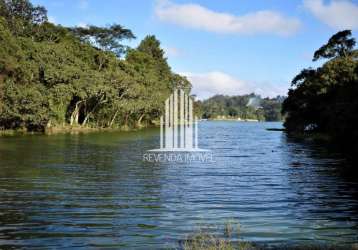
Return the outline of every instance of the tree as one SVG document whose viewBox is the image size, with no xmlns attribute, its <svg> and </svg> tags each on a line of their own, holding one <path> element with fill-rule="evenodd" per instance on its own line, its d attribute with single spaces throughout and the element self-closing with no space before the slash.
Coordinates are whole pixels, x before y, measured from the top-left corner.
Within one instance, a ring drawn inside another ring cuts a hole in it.
<svg viewBox="0 0 358 250">
<path fill-rule="evenodd" d="M 329 40 L 327 44 L 322 46 L 315 54 L 314 58 L 328 58 L 329 60 L 316 69 L 305 69 L 292 80 L 292 88 L 289 92 L 288 97 L 283 103 L 282 112 L 286 119 L 284 125 L 289 133 L 322 133 L 330 136 L 332 139 L 341 144 L 350 152 L 354 149 L 358 149 L 358 131 L 356 127 L 358 120 L 358 103 L 357 99 L 358 91 L 358 53 L 354 48 L 355 42 L 355 38 L 348 38 L 352 35 L 350 31 L 342 31 L 332 36 Z"/>
<path fill-rule="evenodd" d="M 87 27 L 79 27 L 69 28 L 70 31 L 77 37 L 83 41 L 91 44 L 99 49 L 112 52 L 119 56 L 125 51 L 125 46 L 120 43 L 122 40 L 129 39 L 135 39 L 135 37 L 131 30 L 127 29 L 122 26 L 118 24 L 114 24 L 107 27 L 100 27 L 91 25 Z"/>
<path fill-rule="evenodd" d="M 9 80 L 5 85 L 4 90 L 4 106 L 1 113 L 0 118 L 0 127 L 4 128 L 4 129 L 23 128 L 34 131 L 40 131 L 44 129 L 49 119 L 49 114 L 48 103 L 46 99 L 46 96 L 42 94 L 44 90 L 40 86 L 28 85 L 18 85 L 13 82 Z"/>
<path fill-rule="evenodd" d="M 323 58 L 328 59 L 336 57 L 345 57 L 351 55 L 353 49 L 356 43 L 355 39 L 350 37 L 352 36 L 352 35 L 350 30 L 344 30 L 337 33 L 331 37 L 327 43 L 317 50 L 314 54 L 313 61 L 317 61 L 319 59 Z"/>
<path fill-rule="evenodd" d="M 136 120 L 137 126 L 141 126 L 142 121 L 150 121 L 157 117 L 159 117 L 162 112 L 165 99 L 169 96 L 171 91 L 175 88 L 181 88 L 190 91 L 191 86 L 189 82 L 186 78 L 172 72 L 164 55 L 164 51 L 160 46 L 160 42 L 153 36 L 148 36 L 144 38 L 136 49 L 130 49 L 126 56 L 126 60 L 128 63 L 136 73 L 135 80 L 130 88 L 131 98 L 135 102 L 132 106 L 133 108 L 130 115 Z"/>
<path fill-rule="evenodd" d="M 298 86 L 305 82 L 306 81 L 310 79 L 311 79 L 315 78 L 316 74 L 316 70 L 312 69 L 313 68 L 309 68 L 307 69 L 303 69 L 299 74 L 295 76 L 291 83 L 292 86 Z"/>
<path fill-rule="evenodd" d="M 0 129 L 12 129 L 43 130 L 52 126 L 130 127 L 148 125 L 159 118 L 163 110 L 165 100 L 175 87 L 181 87 L 190 92 L 190 83 L 186 78 L 172 72 L 167 62 L 159 41 L 152 35 L 143 40 L 138 48 L 130 49 L 124 59 L 118 57 L 124 47 L 121 43 L 122 39 L 135 38 L 131 31 L 117 24 L 107 27 L 91 26 L 87 28 L 67 28 L 47 22 L 46 8 L 34 6 L 27 0 L 0 0 Z"/>
<path fill-rule="evenodd" d="M 203 118 L 210 118 L 214 119 L 220 116 L 228 116 L 233 118 L 250 119 L 264 120 L 271 121 L 278 121 L 282 119 L 280 114 L 281 108 L 281 100 L 279 97 L 275 98 L 267 98 L 263 99 L 259 96 L 254 94 L 249 95 L 235 96 L 231 96 L 217 95 L 196 104 L 201 106 L 200 108 Z M 250 98 L 251 100 L 255 99 L 255 105 L 250 105 Z"/>
<path fill-rule="evenodd" d="M 42 6 L 35 6 L 27 0 L 0 0 L 0 15 L 5 18 L 9 27 L 13 34 L 21 36 L 27 36 L 36 33 L 36 31 L 34 28 L 48 21 L 47 10 Z"/>
<path fill-rule="evenodd" d="M 159 73 L 159 77 L 164 78 L 169 76 L 171 70 L 164 55 L 166 55 L 165 54 L 164 50 L 160 47 L 160 41 L 156 39 L 156 37 L 152 35 L 149 35 L 144 38 L 139 45 L 137 49 L 140 52 L 142 52 L 151 57 L 155 62 L 156 71 Z"/>
</svg>

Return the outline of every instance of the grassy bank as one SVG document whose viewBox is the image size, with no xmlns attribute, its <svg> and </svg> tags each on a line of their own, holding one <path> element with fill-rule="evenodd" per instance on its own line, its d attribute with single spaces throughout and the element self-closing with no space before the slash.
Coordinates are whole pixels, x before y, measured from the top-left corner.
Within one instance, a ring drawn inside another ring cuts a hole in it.
<svg viewBox="0 0 358 250">
<path fill-rule="evenodd" d="M 135 131 L 146 128 L 149 126 L 137 127 L 131 127 L 125 126 L 109 128 L 94 127 L 84 126 L 73 126 L 67 125 L 65 126 L 57 126 L 49 128 L 47 128 L 43 131 L 27 131 L 26 129 L 10 130 L 0 130 L 0 136 L 7 136 L 26 135 L 43 134 L 47 135 L 66 134 L 84 134 L 96 132 L 102 132 L 125 131 Z"/>
</svg>

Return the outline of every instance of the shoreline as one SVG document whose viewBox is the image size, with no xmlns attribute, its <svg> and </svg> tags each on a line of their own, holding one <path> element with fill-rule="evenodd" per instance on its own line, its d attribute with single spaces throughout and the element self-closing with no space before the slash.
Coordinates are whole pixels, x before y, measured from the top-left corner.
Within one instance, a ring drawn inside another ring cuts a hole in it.
<svg viewBox="0 0 358 250">
<path fill-rule="evenodd" d="M 16 130 L 10 130 L 12 129 L 4 130 L 0 130 L 0 137 L 23 135 L 47 135 L 68 134 L 85 134 L 99 132 L 124 132 L 137 131 L 145 128 L 149 128 L 150 126 L 146 127 L 134 128 L 129 127 L 107 128 L 84 127 L 74 126 L 60 126 L 58 127 L 54 127 L 48 128 L 43 131 L 38 131 Z"/>
<path fill-rule="evenodd" d="M 28 131 L 24 129 L 17 129 L 19 130 L 12 129 L 8 129 L 0 130 L 0 137 L 5 136 L 28 135 L 45 135 L 68 134 L 84 134 L 98 132 L 116 132 L 114 131 L 123 132 L 138 131 L 146 128 L 150 128 L 159 127 L 159 125 L 154 123 L 154 124 L 149 126 L 133 127 L 126 126 L 109 128 L 92 127 L 70 126 L 71 125 L 65 126 L 56 126 L 47 128 L 43 131 Z M 203 119 L 202 121 L 226 121 L 230 122 L 234 121 L 239 122 L 268 122 L 270 121 L 247 120 L 225 119 Z M 280 122 L 279 120 L 274 122 Z"/>
<path fill-rule="evenodd" d="M 266 121 L 262 121 L 255 119 L 243 119 L 227 118 L 215 118 L 213 119 L 206 119 L 209 121 L 230 121 L 245 122 L 264 122 Z"/>
</svg>

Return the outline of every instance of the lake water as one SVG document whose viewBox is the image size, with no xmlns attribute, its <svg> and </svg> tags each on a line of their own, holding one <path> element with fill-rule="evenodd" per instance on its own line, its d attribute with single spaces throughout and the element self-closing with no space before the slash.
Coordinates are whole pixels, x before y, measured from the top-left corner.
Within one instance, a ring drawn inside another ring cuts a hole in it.
<svg viewBox="0 0 358 250">
<path fill-rule="evenodd" d="M 229 220 L 239 221 L 241 228 L 241 239 L 265 244 L 298 243 L 350 244 L 358 242 L 358 181 L 345 172 L 346 162 L 337 154 L 333 154 L 318 144 L 301 141 L 287 137 L 284 132 L 269 131 L 265 128 L 282 127 L 281 123 L 203 122 L 199 126 L 199 146 L 213 151 L 216 163 L 150 163 L 142 161 L 142 156 L 147 150 L 159 147 L 159 130 L 151 129 L 135 132 L 108 132 L 74 135 L 43 135 L 0 137 L 0 243 L 2 247 L 30 247 L 65 248 L 70 247 L 97 248 L 106 247 L 130 249 L 151 249 L 177 247 L 179 242 L 203 224 L 220 226 Z"/>
</svg>

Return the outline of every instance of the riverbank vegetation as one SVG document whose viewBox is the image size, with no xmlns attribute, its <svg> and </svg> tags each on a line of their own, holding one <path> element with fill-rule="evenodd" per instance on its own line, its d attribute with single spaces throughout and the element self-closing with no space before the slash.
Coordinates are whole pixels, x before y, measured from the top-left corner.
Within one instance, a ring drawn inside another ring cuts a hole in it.
<svg viewBox="0 0 358 250">
<path fill-rule="evenodd" d="M 174 73 L 169 66 L 165 57 L 164 52 L 155 36 L 148 36 L 142 40 L 137 48 L 128 48 L 122 44 L 124 40 L 136 38 L 131 31 L 118 24 L 113 24 L 107 27 L 90 26 L 86 27 L 65 27 L 48 22 L 47 10 L 41 6 L 35 6 L 26 0 L 18 0 L 14 1 L 0 0 L 0 129 L 8 130 L 44 131 L 53 127 L 95 127 L 99 128 L 118 127 L 139 127 L 150 123 L 160 115 L 164 101 L 174 87 L 181 87 L 190 91 L 190 84 L 186 78 Z"/>
<path fill-rule="evenodd" d="M 270 244 L 248 242 L 242 239 L 240 224 L 234 221 L 229 221 L 222 227 L 212 226 L 208 225 L 199 227 L 197 231 L 191 234 L 184 240 L 180 244 L 180 249 L 187 250 L 265 250 L 269 249 L 284 250 L 358 250 L 358 244 L 347 244 L 343 246 L 333 245 L 335 244 L 328 245 L 316 243 L 317 244 L 311 244 L 307 243 L 298 245 L 293 243 L 289 244 L 280 243 Z"/>
<path fill-rule="evenodd" d="M 181 243 L 181 248 L 184 250 L 218 250 L 216 249 L 225 250 L 255 250 L 256 248 L 251 244 L 242 240 L 238 240 L 240 237 L 240 224 L 234 221 L 227 221 L 222 229 L 215 226 L 205 225 L 207 226 L 200 226 L 197 231 L 190 235 L 184 240 Z"/>
<path fill-rule="evenodd" d="M 164 101 L 175 87 L 185 89 L 189 94 L 191 86 L 186 78 L 173 72 L 168 64 L 159 42 L 155 36 L 149 35 L 142 40 L 137 48 L 126 47 L 123 41 L 136 38 L 132 31 L 118 24 L 113 24 L 106 27 L 99 27 L 91 25 L 84 27 L 65 27 L 48 22 L 47 10 L 41 6 L 35 6 L 27 0 L 18 0 L 14 1 L 0 0 L 0 130 L 13 131 L 67 131 L 92 128 L 129 128 L 146 126 L 154 123 L 162 113 Z M 221 117 L 248 120 L 280 120 L 281 97 L 272 99 L 264 98 L 252 94 L 243 96 L 215 96 L 204 101 L 196 101 L 197 114 L 204 118 L 214 119 Z"/>
<path fill-rule="evenodd" d="M 358 121 L 358 52 L 355 48 L 356 42 L 352 35 L 350 30 L 344 30 L 333 35 L 328 42 L 316 51 L 313 57 L 313 61 L 324 60 L 322 66 L 315 68 L 310 68 L 304 69 L 292 80 L 292 88 L 289 90 L 288 97 L 283 103 L 282 113 L 286 118 L 284 125 L 288 132 L 300 134 L 322 134 L 327 135 L 346 149 L 350 151 L 358 152 L 358 131 L 357 127 Z"/>
<path fill-rule="evenodd" d="M 282 120 L 281 111 L 281 105 L 285 97 L 280 96 L 275 97 L 277 98 L 261 98 L 261 96 L 253 94 L 248 95 L 234 96 L 217 95 L 201 102 L 197 102 L 197 107 L 201 117 L 205 119 L 224 119 L 247 120 L 270 121 L 278 121 Z"/>
</svg>

